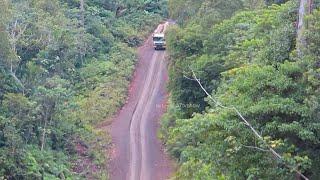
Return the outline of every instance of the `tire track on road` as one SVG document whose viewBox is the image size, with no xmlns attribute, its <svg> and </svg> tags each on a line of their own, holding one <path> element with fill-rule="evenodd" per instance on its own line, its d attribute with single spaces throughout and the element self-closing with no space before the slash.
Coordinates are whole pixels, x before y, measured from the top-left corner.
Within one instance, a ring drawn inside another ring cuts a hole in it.
<svg viewBox="0 0 320 180">
<path fill-rule="evenodd" d="M 166 103 L 166 84 L 168 77 L 165 56 L 165 51 L 155 51 L 153 48 L 151 35 L 146 42 L 138 50 L 139 60 L 132 80 L 130 84 L 128 101 L 119 112 L 112 124 L 110 130 L 114 146 L 112 150 L 110 165 L 109 167 L 111 180 L 160 180 L 167 179 L 171 172 L 170 162 L 165 154 L 161 143 L 157 137 L 157 130 L 159 126 L 159 120 L 166 109 L 161 105 Z"/>
<path fill-rule="evenodd" d="M 154 82 L 153 80 L 156 73 L 155 72 L 155 68 L 158 63 L 157 59 L 158 53 L 154 53 L 154 54 L 151 60 L 151 67 L 148 72 L 146 78 L 146 80 L 143 87 L 141 97 L 138 102 L 137 108 L 132 117 L 130 128 L 130 172 L 129 179 L 131 180 L 135 180 L 140 179 L 141 165 L 142 154 L 141 153 L 141 132 L 140 128 L 141 120 L 144 114 L 145 110 L 145 106 L 150 98 L 152 91 Z"/>
</svg>

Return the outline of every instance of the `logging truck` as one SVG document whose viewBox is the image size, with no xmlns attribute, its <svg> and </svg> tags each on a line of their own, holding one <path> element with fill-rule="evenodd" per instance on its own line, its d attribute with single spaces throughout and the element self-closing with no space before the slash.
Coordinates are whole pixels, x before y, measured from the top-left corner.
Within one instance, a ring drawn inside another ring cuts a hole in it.
<svg viewBox="0 0 320 180">
<path fill-rule="evenodd" d="M 165 32 L 166 28 L 168 24 L 169 23 L 163 23 L 165 24 L 160 24 L 154 32 L 152 38 L 153 36 L 153 46 L 155 50 L 164 50 L 166 49 Z"/>
</svg>

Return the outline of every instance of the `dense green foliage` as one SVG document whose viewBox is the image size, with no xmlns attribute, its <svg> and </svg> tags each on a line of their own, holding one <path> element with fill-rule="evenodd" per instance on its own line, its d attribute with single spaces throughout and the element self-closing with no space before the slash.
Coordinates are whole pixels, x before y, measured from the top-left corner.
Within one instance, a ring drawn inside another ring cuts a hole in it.
<svg viewBox="0 0 320 180">
<path fill-rule="evenodd" d="M 64 179 L 94 178 L 107 179 L 105 150 L 108 142 L 102 137 L 107 137 L 103 131 L 96 130 L 95 126 L 100 122 L 111 116 L 125 101 L 127 87 L 136 61 L 135 48 L 162 18 L 166 14 L 165 1 L 137 0 L 133 1 L 119 0 L 90 0 L 86 1 L 72 0 L 0 0 L 0 7 L 0 173 L 0 179 Z M 80 2 L 84 2 L 82 10 Z"/>
<path fill-rule="evenodd" d="M 183 18 L 183 23 L 179 26 L 172 27 L 168 35 L 168 43 L 171 61 L 170 66 L 170 84 L 171 100 L 168 111 L 162 122 L 161 134 L 167 146 L 169 152 L 177 159 L 181 166 L 175 176 L 176 179 L 294 179 L 297 175 L 291 170 L 295 169 L 302 172 L 312 179 L 317 179 L 320 175 L 320 154 L 319 89 L 320 82 L 319 55 L 320 38 L 319 19 L 319 1 L 315 1 L 315 11 L 307 18 L 308 28 L 305 34 L 308 46 L 305 50 L 303 57 L 297 57 L 295 47 L 297 12 L 297 1 L 282 2 L 268 1 L 266 5 L 257 2 L 256 7 L 248 6 L 250 1 L 241 1 L 243 6 L 232 4 L 237 1 L 231 1 L 221 7 L 217 6 L 207 6 L 208 1 L 199 1 L 192 6 L 188 4 L 191 15 L 188 19 L 179 13 L 180 8 L 174 9 L 182 1 L 172 0 L 170 12 L 177 18 Z M 266 144 L 254 135 L 252 131 L 244 124 L 232 108 L 223 108 L 212 102 L 200 88 L 197 82 L 189 79 L 194 77 L 190 71 L 194 71 L 207 91 L 225 107 L 236 107 L 242 114 L 263 137 L 268 146 L 273 148 L 283 156 L 282 160 L 277 159 L 269 152 Z M 222 16 L 212 16 L 209 20 L 201 11 L 202 5 L 210 9 L 205 12 L 217 12 Z M 225 9 L 237 11 L 234 16 L 223 16 Z M 272 3 L 285 4 L 278 5 Z"/>
</svg>

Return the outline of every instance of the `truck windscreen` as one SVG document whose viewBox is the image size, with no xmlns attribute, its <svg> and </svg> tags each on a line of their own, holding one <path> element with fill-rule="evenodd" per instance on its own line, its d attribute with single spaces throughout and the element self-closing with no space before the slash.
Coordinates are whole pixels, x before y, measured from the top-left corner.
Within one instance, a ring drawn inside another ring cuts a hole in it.
<svg viewBox="0 0 320 180">
<path fill-rule="evenodd" d="M 162 37 L 153 37 L 153 41 L 164 41 L 164 38 Z"/>
</svg>

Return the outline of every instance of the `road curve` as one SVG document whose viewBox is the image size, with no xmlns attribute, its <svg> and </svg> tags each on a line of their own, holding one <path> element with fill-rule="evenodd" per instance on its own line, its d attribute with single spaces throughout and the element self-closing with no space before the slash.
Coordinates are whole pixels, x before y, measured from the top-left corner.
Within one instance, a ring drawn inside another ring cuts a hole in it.
<svg viewBox="0 0 320 180">
<path fill-rule="evenodd" d="M 151 36 L 138 50 L 139 60 L 132 81 L 130 85 L 128 102 L 120 111 L 111 126 L 111 134 L 114 147 L 111 154 L 110 171 L 111 180 L 160 180 L 167 179 L 171 172 L 170 164 L 166 156 L 163 151 L 163 147 L 157 137 L 157 130 L 159 126 L 159 120 L 165 109 L 165 105 L 167 100 L 166 95 L 166 84 L 168 77 L 166 60 L 165 59 L 165 51 L 156 51 L 153 49 Z"/>
</svg>

